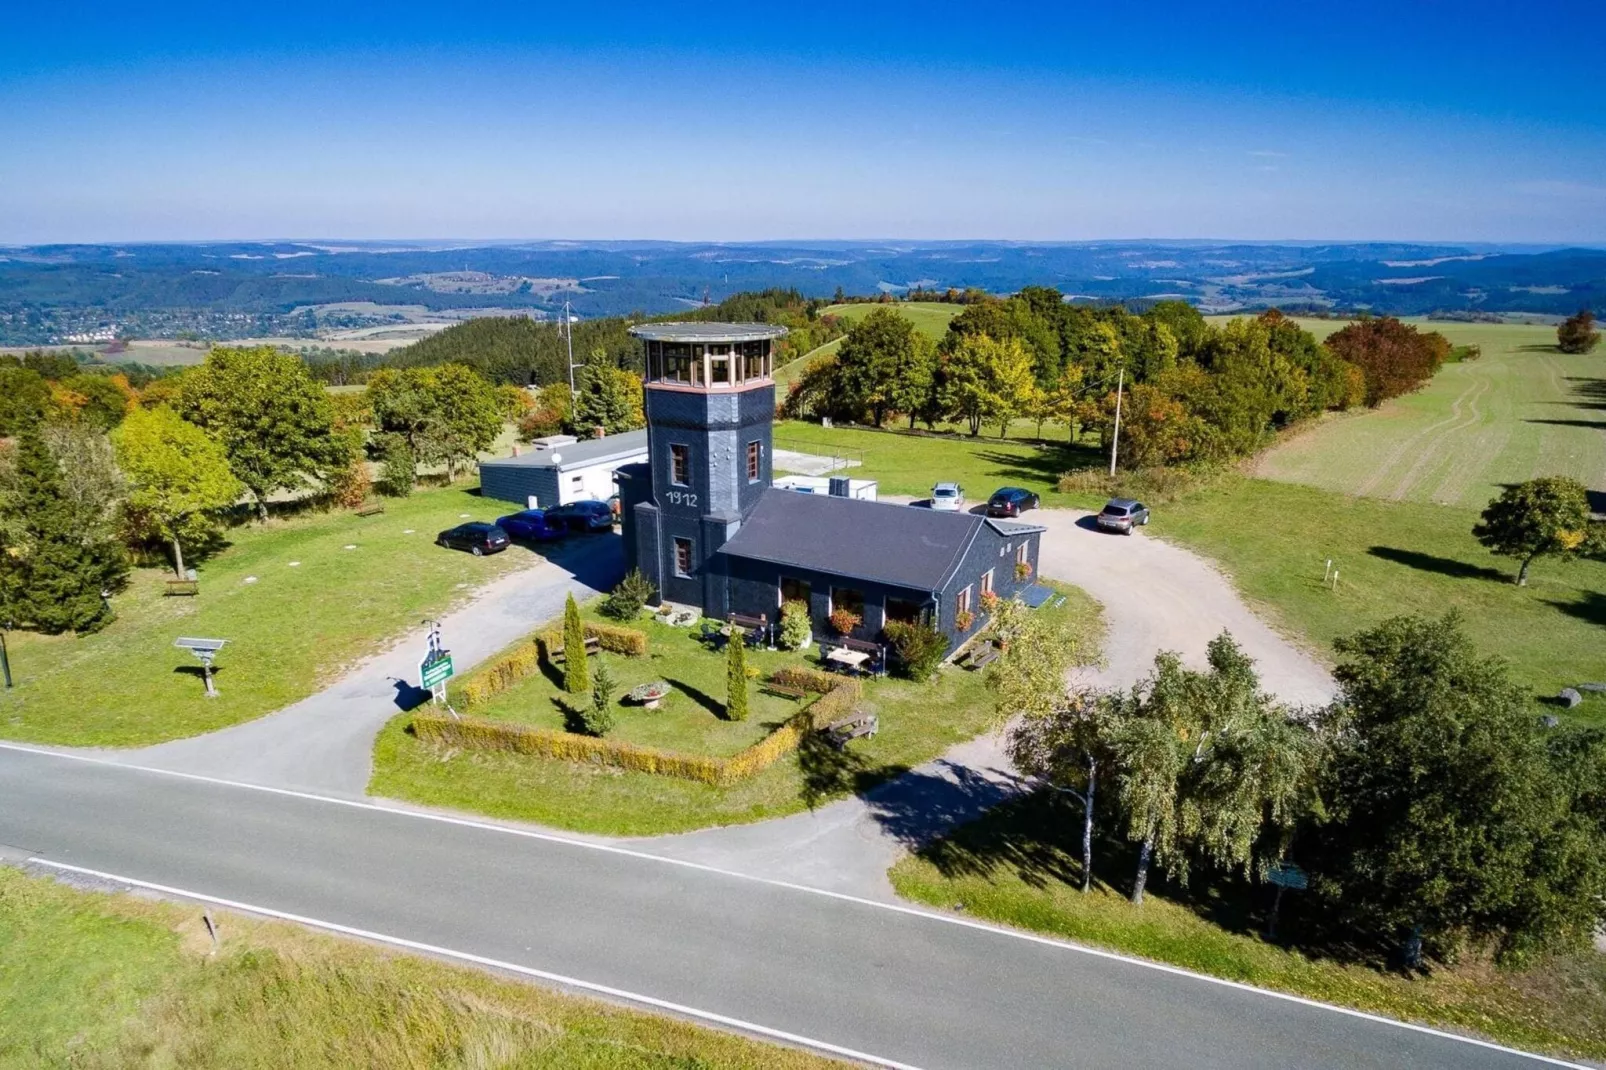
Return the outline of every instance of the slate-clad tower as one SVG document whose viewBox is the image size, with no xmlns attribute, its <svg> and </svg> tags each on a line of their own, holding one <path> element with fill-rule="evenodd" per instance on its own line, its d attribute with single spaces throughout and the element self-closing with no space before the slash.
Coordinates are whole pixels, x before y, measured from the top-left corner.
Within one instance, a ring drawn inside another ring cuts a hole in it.
<svg viewBox="0 0 1606 1070">
<path fill-rule="evenodd" d="M 768 325 L 689 322 L 645 324 L 630 331 L 645 344 L 644 387 L 650 461 L 618 470 L 627 565 L 640 568 L 666 600 L 702 607 L 710 616 L 722 617 L 728 612 L 726 586 L 710 558 L 735 531 L 771 480 L 772 426 L 775 402 L 772 360 L 773 341 L 787 334 L 786 328 Z"/>
</svg>

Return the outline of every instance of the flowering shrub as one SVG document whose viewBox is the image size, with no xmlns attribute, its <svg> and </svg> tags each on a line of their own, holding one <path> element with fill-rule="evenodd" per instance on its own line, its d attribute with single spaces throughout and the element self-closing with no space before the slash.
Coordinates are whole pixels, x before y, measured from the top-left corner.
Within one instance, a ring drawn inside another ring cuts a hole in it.
<svg viewBox="0 0 1606 1070">
<path fill-rule="evenodd" d="M 968 631 L 974 623 L 974 614 L 968 610 L 962 610 L 955 614 L 955 624 L 959 631 Z"/>
<path fill-rule="evenodd" d="M 862 616 L 847 609 L 836 609 L 831 614 L 829 618 L 832 627 L 840 634 L 844 636 L 848 635 L 862 623 Z"/>
<path fill-rule="evenodd" d="M 1030 563 L 1025 561 L 1021 561 L 1016 563 L 1014 571 L 1017 580 L 1024 580 L 1030 577 L 1033 571 Z"/>
</svg>

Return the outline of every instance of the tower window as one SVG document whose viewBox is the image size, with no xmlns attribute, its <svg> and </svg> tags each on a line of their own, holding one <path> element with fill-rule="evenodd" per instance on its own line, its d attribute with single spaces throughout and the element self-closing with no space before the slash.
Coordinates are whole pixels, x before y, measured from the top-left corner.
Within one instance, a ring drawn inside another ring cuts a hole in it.
<svg viewBox="0 0 1606 1070">
<path fill-rule="evenodd" d="M 747 477 L 749 482 L 757 482 L 761 477 L 761 442 L 757 441 L 747 443 Z"/>
<path fill-rule="evenodd" d="M 689 447 L 683 444 L 672 444 L 670 448 L 671 466 L 671 481 L 676 484 L 684 486 L 689 484 Z"/>
<path fill-rule="evenodd" d="M 690 577 L 693 566 L 693 558 L 692 543 L 690 539 L 676 537 L 673 541 L 675 573 L 678 577 Z"/>
</svg>

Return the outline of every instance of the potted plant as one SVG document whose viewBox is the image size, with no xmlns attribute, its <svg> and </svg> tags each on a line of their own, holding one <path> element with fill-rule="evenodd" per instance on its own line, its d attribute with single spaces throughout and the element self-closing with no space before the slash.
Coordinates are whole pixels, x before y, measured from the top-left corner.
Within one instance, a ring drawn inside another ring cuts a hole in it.
<svg viewBox="0 0 1606 1070">
<path fill-rule="evenodd" d="M 1000 602 L 1000 598 L 995 592 L 987 591 L 980 595 L 980 605 L 982 610 L 990 615 L 995 612 Z"/>
<path fill-rule="evenodd" d="M 862 623 L 862 616 L 846 608 L 833 609 L 830 615 L 829 620 L 834 630 L 841 636 L 847 636 Z"/>
<path fill-rule="evenodd" d="M 973 612 L 969 610 L 961 610 L 955 614 L 955 624 L 958 630 L 962 632 L 966 632 L 970 630 L 975 620 Z"/>
<path fill-rule="evenodd" d="M 1016 563 L 1014 571 L 1017 580 L 1025 580 L 1031 577 L 1033 572 L 1031 564 L 1026 561 L 1020 561 Z"/>
<path fill-rule="evenodd" d="M 667 697 L 672 690 L 669 684 L 663 681 L 657 681 L 635 686 L 627 695 L 632 701 L 638 703 L 645 709 L 654 710 L 659 708 L 663 699 Z"/>
</svg>

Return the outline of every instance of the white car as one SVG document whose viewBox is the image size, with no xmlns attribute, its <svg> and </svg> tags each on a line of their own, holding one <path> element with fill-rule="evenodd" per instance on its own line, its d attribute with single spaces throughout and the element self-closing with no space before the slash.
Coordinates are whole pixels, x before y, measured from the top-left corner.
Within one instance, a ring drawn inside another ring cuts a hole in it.
<svg viewBox="0 0 1606 1070">
<path fill-rule="evenodd" d="M 935 510 L 959 512 L 964 509 L 965 501 L 962 489 L 957 483 L 951 482 L 936 483 L 931 491 L 930 507 Z"/>
</svg>

